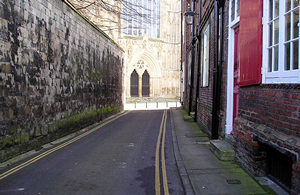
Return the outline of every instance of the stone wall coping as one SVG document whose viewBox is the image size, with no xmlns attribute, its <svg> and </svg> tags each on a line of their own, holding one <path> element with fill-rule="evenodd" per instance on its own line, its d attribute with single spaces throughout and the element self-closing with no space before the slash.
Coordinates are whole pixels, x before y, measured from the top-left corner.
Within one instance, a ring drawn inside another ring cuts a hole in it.
<svg viewBox="0 0 300 195">
<path fill-rule="evenodd" d="M 102 30 L 94 23 L 90 20 L 77 9 L 75 7 L 69 0 L 60 0 L 63 2 L 69 7 L 83 19 L 89 24 L 96 30 L 106 38 L 113 44 L 119 48 L 122 52 L 125 52 L 123 48 L 119 45 Z"/>
</svg>

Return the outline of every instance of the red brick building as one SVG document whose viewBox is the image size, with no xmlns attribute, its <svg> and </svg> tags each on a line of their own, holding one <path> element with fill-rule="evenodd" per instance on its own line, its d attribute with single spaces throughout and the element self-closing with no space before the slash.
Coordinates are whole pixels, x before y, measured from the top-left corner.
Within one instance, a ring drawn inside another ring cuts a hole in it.
<svg viewBox="0 0 300 195">
<path fill-rule="evenodd" d="M 184 76 L 184 89 L 183 102 L 185 109 L 191 112 L 195 112 L 195 119 L 213 138 L 224 137 L 225 130 L 219 125 L 225 122 L 224 114 L 226 105 L 225 98 L 225 85 L 222 81 L 224 75 L 223 70 L 227 67 L 226 58 L 227 45 L 226 36 L 227 30 L 224 29 L 227 25 L 227 17 L 228 3 L 223 1 L 216 1 L 212 0 L 202 1 L 191 1 L 182 1 L 182 12 L 185 13 L 189 6 L 195 13 L 193 25 L 187 25 L 185 21 L 182 25 L 183 34 L 182 39 L 182 64 Z M 184 20 L 184 15 L 182 15 L 183 19 Z"/>
<path fill-rule="evenodd" d="M 194 24 L 189 26 L 183 23 L 184 36 L 183 37 L 182 60 L 185 84 L 183 100 L 185 108 L 190 112 L 195 112 L 195 119 L 213 139 L 223 139 L 232 140 L 236 153 L 236 159 L 248 172 L 256 176 L 268 176 L 279 184 L 286 190 L 293 194 L 300 193 L 300 163 L 299 159 L 300 149 L 300 100 L 299 21 L 299 1 L 284 0 L 280 1 L 274 0 L 227 0 L 223 1 L 211 0 L 202 0 L 192 1 L 183 1 L 182 9 L 185 14 L 188 2 L 198 15 L 194 16 Z M 194 34 L 191 32 L 194 27 Z"/>
</svg>

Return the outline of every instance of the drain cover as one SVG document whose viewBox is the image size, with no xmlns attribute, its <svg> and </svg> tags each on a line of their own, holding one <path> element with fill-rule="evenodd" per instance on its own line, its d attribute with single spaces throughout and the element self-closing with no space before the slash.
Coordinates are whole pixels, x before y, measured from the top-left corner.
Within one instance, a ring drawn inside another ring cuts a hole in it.
<svg viewBox="0 0 300 195">
<path fill-rule="evenodd" d="M 241 181 L 237 179 L 228 179 L 226 180 L 228 184 L 241 184 Z"/>
</svg>

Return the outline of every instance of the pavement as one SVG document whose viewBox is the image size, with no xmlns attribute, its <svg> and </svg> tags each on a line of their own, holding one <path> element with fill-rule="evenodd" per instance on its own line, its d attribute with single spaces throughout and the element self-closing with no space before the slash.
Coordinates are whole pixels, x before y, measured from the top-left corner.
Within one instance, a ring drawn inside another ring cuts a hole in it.
<svg viewBox="0 0 300 195">
<path fill-rule="evenodd" d="M 228 194 L 232 195 L 237 194 L 273 194 L 272 191 L 262 186 L 253 178 L 249 175 L 234 161 L 221 161 L 215 156 L 211 150 L 211 144 L 207 136 L 199 127 L 195 122 L 189 122 L 184 119 L 184 112 L 180 109 L 173 108 L 171 111 L 171 120 L 173 139 L 174 151 L 175 157 L 184 188 L 186 194 Z"/>
</svg>

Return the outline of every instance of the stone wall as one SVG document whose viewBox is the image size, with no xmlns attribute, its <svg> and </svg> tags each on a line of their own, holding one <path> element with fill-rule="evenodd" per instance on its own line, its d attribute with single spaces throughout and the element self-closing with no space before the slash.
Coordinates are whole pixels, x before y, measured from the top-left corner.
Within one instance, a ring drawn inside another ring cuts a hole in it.
<svg viewBox="0 0 300 195">
<path fill-rule="evenodd" d="M 0 0 L 0 161 L 3 161 L 19 153 L 38 147 L 42 144 L 100 120 L 111 113 L 123 109 L 122 98 L 122 58 L 123 50 L 103 32 L 72 8 L 70 4 L 64 0 Z"/>
</svg>

